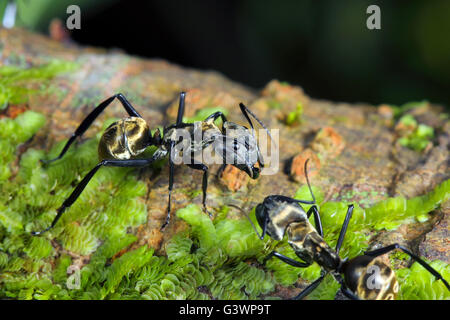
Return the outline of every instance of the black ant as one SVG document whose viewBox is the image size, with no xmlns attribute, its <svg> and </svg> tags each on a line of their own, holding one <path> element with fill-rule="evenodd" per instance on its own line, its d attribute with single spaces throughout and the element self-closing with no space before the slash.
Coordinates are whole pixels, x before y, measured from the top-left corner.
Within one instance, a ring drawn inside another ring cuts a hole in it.
<svg viewBox="0 0 450 320">
<path fill-rule="evenodd" d="M 240 109 L 251 126 L 252 132 L 247 128 L 228 121 L 223 113 L 219 111 L 212 114 L 200 123 L 201 137 L 200 142 L 195 142 L 194 135 L 194 123 L 182 123 L 183 119 L 186 93 L 181 91 L 176 123 L 164 128 L 162 135 L 159 128 L 152 134 L 147 123 L 122 94 L 117 94 L 107 99 L 98 105 L 81 123 L 65 145 L 58 157 L 50 160 L 40 160 L 47 164 L 62 158 L 76 138 L 82 135 L 105 108 L 116 98 L 120 101 L 129 116 L 111 124 L 104 132 L 99 142 L 98 151 L 100 162 L 84 177 L 71 194 L 57 210 L 57 214 L 50 226 L 42 231 L 32 232 L 33 235 L 39 235 L 53 228 L 62 215 L 76 200 L 97 171 L 103 166 L 118 167 L 145 167 L 160 159 L 169 156 L 169 194 L 167 216 L 161 230 L 169 223 L 171 208 L 171 195 L 173 187 L 174 171 L 174 163 L 172 157 L 179 149 L 183 142 L 183 137 L 178 137 L 177 129 L 188 129 L 188 147 L 180 152 L 191 155 L 191 162 L 187 164 L 191 168 L 203 171 L 202 189 L 203 193 L 203 210 L 209 213 L 206 208 L 206 199 L 208 168 L 204 163 L 193 163 L 194 156 L 212 144 L 215 151 L 219 153 L 225 161 L 246 172 L 251 178 L 256 179 L 264 165 L 254 134 L 254 128 L 248 114 L 252 115 L 261 125 L 268 132 L 263 123 L 248 109 L 241 102 Z M 158 147 L 151 157 L 146 159 L 135 158 L 150 146 Z M 222 121 L 222 131 L 213 123 L 220 117 Z M 233 163 L 228 161 L 227 154 L 233 156 Z M 231 144 L 224 141 L 231 140 Z"/>
<path fill-rule="evenodd" d="M 351 299 L 378 300 L 391 300 L 395 299 L 399 289 L 399 285 L 394 272 L 389 266 L 376 258 L 393 250 L 400 249 L 414 259 L 439 280 L 450 290 L 449 284 L 438 272 L 419 257 L 411 252 L 406 248 L 398 244 L 394 244 L 375 250 L 366 252 L 362 255 L 349 260 L 340 258 L 339 254 L 353 211 L 354 205 L 349 205 L 343 225 L 335 249 L 331 248 L 324 240 L 321 221 L 315 198 L 311 188 L 307 174 L 308 159 L 305 163 L 305 176 L 313 201 L 299 200 L 280 195 L 272 195 L 265 198 L 263 202 L 256 206 L 255 215 L 259 225 L 262 229 L 261 236 L 249 218 L 249 221 L 262 241 L 266 233 L 275 240 L 282 240 L 287 231 L 288 242 L 302 262 L 297 261 L 274 251 L 264 258 L 263 265 L 271 258 L 275 257 L 292 266 L 300 268 L 305 268 L 316 262 L 321 268 L 321 276 L 292 299 L 300 300 L 310 294 L 321 282 L 327 274 L 331 273 L 341 286 L 341 290 L 344 295 Z M 308 220 L 311 214 L 314 214 L 315 229 Z M 302 208 L 301 203 L 312 205 L 307 212 Z"/>
</svg>

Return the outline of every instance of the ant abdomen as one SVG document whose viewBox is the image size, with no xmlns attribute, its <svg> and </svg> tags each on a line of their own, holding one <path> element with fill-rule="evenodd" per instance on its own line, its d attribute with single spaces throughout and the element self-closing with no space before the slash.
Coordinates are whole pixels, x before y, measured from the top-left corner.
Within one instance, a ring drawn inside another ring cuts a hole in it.
<svg viewBox="0 0 450 320">
<path fill-rule="evenodd" d="M 117 159 L 122 160 L 129 159 L 143 152 L 150 143 L 151 141 L 151 136 L 149 128 L 146 122 L 142 118 L 134 117 L 128 117 L 115 122 L 106 129 L 101 138 L 98 148 L 99 158 L 100 160 L 109 159 Z"/>
<path fill-rule="evenodd" d="M 366 300 L 394 300 L 396 297 L 399 289 L 399 285 L 394 272 L 389 266 L 379 259 L 367 255 L 363 255 L 354 258 L 348 261 L 343 268 L 346 283 L 349 288 L 358 295 L 359 298 Z"/>
</svg>

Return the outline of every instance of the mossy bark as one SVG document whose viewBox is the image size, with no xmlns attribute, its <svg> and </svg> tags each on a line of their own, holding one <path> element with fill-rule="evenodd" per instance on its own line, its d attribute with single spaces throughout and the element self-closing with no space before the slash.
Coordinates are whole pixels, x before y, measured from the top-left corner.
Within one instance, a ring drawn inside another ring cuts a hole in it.
<svg viewBox="0 0 450 320">
<path fill-rule="evenodd" d="M 428 193 L 450 177 L 449 160 L 450 124 L 441 107 L 427 103 L 418 104 L 416 108 L 400 111 L 413 115 L 417 122 L 434 128 L 434 136 L 423 151 L 412 150 L 398 142 L 403 133 L 397 126 L 399 108 L 383 105 L 336 103 L 308 97 L 300 87 L 273 80 L 261 90 L 254 90 L 230 80 L 216 72 L 184 68 L 163 60 L 137 58 L 121 52 L 80 47 L 72 43 L 59 43 L 43 36 L 16 29 L 10 30 L 0 29 L 0 66 L 18 66 L 26 68 L 44 65 L 56 59 L 74 63 L 79 67 L 69 72 L 58 74 L 36 92 L 27 96 L 25 105 L 10 104 L 0 115 L 5 118 L 29 110 L 43 114 L 47 122 L 34 136 L 16 151 L 17 160 L 9 164 L 14 178 L 18 174 L 20 156 L 30 148 L 47 152 L 56 144 L 69 137 L 88 112 L 107 97 L 119 92 L 123 93 L 153 129 L 171 123 L 175 119 L 179 91 L 187 91 L 186 117 L 193 117 L 201 109 L 219 107 L 228 111 L 229 120 L 239 123 L 246 123 L 238 110 L 238 103 L 243 101 L 270 128 L 279 128 L 279 170 L 275 175 L 263 176 L 254 181 L 228 170 L 226 176 L 216 177 L 217 166 L 213 166 L 208 189 L 208 206 L 217 216 L 223 207 L 232 202 L 248 211 L 270 194 L 293 196 L 304 183 L 304 173 L 301 168 L 306 158 L 313 158 L 310 177 L 312 184 L 323 192 L 324 202 L 335 201 L 355 202 L 365 209 L 386 198 L 401 196 L 408 199 Z M 148 194 L 137 197 L 146 205 L 147 222 L 129 230 L 137 238 L 115 255 L 113 260 L 146 244 L 155 250 L 155 255 L 165 256 L 168 240 L 190 228 L 184 220 L 174 215 L 168 229 L 160 230 L 166 214 L 167 205 L 168 167 L 163 165 L 159 171 L 154 168 L 137 171 L 137 180 L 147 185 Z M 439 259 L 450 264 L 448 238 L 449 200 L 447 195 L 441 205 L 421 222 L 409 219 L 392 230 L 371 230 L 368 237 L 368 247 L 395 242 L 404 244 L 429 260 Z M 184 166 L 177 166 L 175 172 L 175 188 L 171 198 L 174 212 L 192 203 L 201 205 L 201 173 Z M 81 266 L 89 264 L 92 252 L 88 254 L 70 252 L 67 242 L 54 240 L 52 244 L 54 252 L 51 256 L 51 265 L 55 266 L 61 257 L 68 254 Z M 126 113 L 120 104 L 115 101 L 84 135 L 83 140 L 94 136 L 103 128 L 105 119 L 125 117 Z M 280 286 L 269 295 L 283 297 L 294 296 L 300 289 Z M 230 210 L 227 219 L 239 218 L 241 213 Z M 296 113 L 297 121 L 285 121 L 291 113 Z M 36 251 L 36 257 L 48 253 Z"/>
</svg>

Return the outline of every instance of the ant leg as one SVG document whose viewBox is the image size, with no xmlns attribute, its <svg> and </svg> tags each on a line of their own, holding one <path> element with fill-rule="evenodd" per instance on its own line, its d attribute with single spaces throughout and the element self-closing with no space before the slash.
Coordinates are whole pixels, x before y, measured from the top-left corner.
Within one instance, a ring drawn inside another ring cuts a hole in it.
<svg viewBox="0 0 450 320">
<path fill-rule="evenodd" d="M 194 127 L 194 124 L 192 123 L 182 123 L 178 125 L 174 124 L 173 124 L 169 126 L 164 128 L 163 133 L 166 134 L 169 130 L 174 128 L 178 129 L 182 129 L 188 127 Z"/>
<path fill-rule="evenodd" d="M 307 296 L 308 295 L 314 290 L 316 289 L 318 285 L 322 282 L 325 277 L 327 273 L 326 272 L 322 272 L 319 278 L 317 279 L 309 285 L 296 296 L 290 299 L 293 300 L 300 300 Z"/>
<path fill-rule="evenodd" d="M 311 196 L 313 200 L 312 201 L 306 200 L 299 200 L 291 198 L 284 196 L 279 195 L 273 196 L 272 197 L 280 201 L 289 202 L 287 203 L 292 203 L 296 202 L 297 203 L 308 204 L 312 204 L 312 205 L 316 204 L 316 200 L 311 187 L 307 172 L 307 164 L 309 161 L 309 159 L 308 158 L 305 162 L 304 167 L 305 176 L 307 181 L 308 188 L 310 192 Z"/>
<path fill-rule="evenodd" d="M 208 169 L 209 169 L 206 165 L 202 164 L 194 164 L 190 163 L 192 164 L 186 164 L 191 168 L 197 170 L 203 170 L 202 187 L 203 198 L 202 200 L 203 210 L 208 213 L 211 218 L 212 214 L 207 210 L 206 203 L 207 190 L 208 180 Z"/>
<path fill-rule="evenodd" d="M 222 112 L 218 111 L 209 116 L 203 121 L 206 122 L 213 122 L 219 118 L 220 117 L 222 119 L 222 123 L 228 122 L 226 117 Z"/>
<path fill-rule="evenodd" d="M 186 93 L 181 91 L 179 101 L 179 106 L 177 115 L 176 126 L 178 127 L 182 122 L 184 113 L 185 105 L 185 99 Z"/>
<path fill-rule="evenodd" d="M 62 158 L 76 138 L 82 136 L 84 132 L 88 129 L 93 122 L 106 107 L 116 98 L 119 100 L 129 115 L 133 117 L 137 117 L 142 118 L 140 114 L 136 111 L 127 99 L 120 93 L 107 99 L 98 105 L 81 123 L 69 139 L 60 154 L 56 158 L 48 160 L 40 159 L 43 163 L 47 164 Z"/>
<path fill-rule="evenodd" d="M 312 212 L 314 214 L 315 226 L 317 231 L 322 238 L 323 236 L 323 230 L 320 215 L 316 205 L 314 205 L 308 210 L 307 215 L 308 219 L 309 218 Z"/>
<path fill-rule="evenodd" d="M 299 200 L 285 196 L 281 195 L 274 195 L 266 197 L 268 198 L 270 197 L 270 198 L 276 201 L 281 201 L 291 203 L 298 203 L 309 204 L 313 205 L 317 203 L 314 201 L 303 200 Z"/>
<path fill-rule="evenodd" d="M 342 278 L 340 274 L 336 274 L 335 277 L 335 278 L 339 283 L 341 286 L 340 290 L 346 297 L 352 300 L 362 300 L 350 290 L 347 287 L 344 280 Z"/>
<path fill-rule="evenodd" d="M 217 173 L 217 177 L 220 177 L 224 171 L 225 168 L 227 164 L 223 163 L 225 164 L 222 164 Z"/>
<path fill-rule="evenodd" d="M 147 159 L 118 160 L 104 160 L 98 163 L 81 181 L 75 188 L 71 194 L 63 203 L 57 210 L 57 214 L 50 226 L 42 231 L 35 232 L 31 232 L 32 235 L 39 235 L 44 233 L 53 228 L 58 221 L 62 215 L 78 198 L 89 182 L 95 174 L 102 166 L 123 167 L 138 167 L 147 166 L 156 160 L 162 157 L 158 154 L 158 156 Z"/>
<path fill-rule="evenodd" d="M 354 206 L 352 204 L 348 206 L 348 208 L 344 222 L 340 232 L 338 240 L 335 251 L 338 255 L 343 242 L 348 226 L 348 225 L 353 213 Z"/>
<path fill-rule="evenodd" d="M 402 251 L 407 254 L 415 260 L 427 270 L 432 274 L 434 275 L 437 280 L 441 280 L 447 288 L 449 290 L 450 290 L 450 286 L 448 282 L 444 279 L 440 273 L 433 268 L 431 266 L 418 256 L 413 253 L 403 246 L 402 246 L 397 243 L 390 245 L 376 250 L 370 251 L 364 253 L 365 255 L 373 257 L 377 257 L 384 254 L 399 248 Z"/>
<path fill-rule="evenodd" d="M 301 268 L 305 268 L 311 265 L 311 263 L 301 262 L 298 261 L 290 258 L 275 251 L 272 251 L 269 255 L 265 257 L 263 261 L 263 265 L 265 265 L 267 261 L 273 257 L 275 257 L 288 264 L 295 267 Z"/>
<path fill-rule="evenodd" d="M 170 142 L 169 153 L 169 185 L 168 190 L 169 194 L 168 201 L 168 207 L 167 212 L 166 219 L 162 226 L 161 225 L 161 230 L 165 228 L 169 222 L 170 221 L 171 207 L 171 195 L 173 187 L 174 177 L 174 164 L 172 159 L 172 155 L 173 149 L 175 145 L 175 141 Z"/>
<path fill-rule="evenodd" d="M 346 287 L 341 287 L 341 292 L 348 298 L 352 300 L 362 300 L 359 297 L 352 292 Z"/>
<path fill-rule="evenodd" d="M 242 112 L 249 123 L 253 131 L 254 129 L 254 128 L 249 116 L 247 115 L 249 114 L 263 127 L 269 136 L 273 143 L 275 143 L 275 142 L 270 134 L 269 130 L 267 128 L 261 120 L 257 118 L 255 114 L 250 110 L 242 103 L 239 104 L 241 111 Z"/>
</svg>

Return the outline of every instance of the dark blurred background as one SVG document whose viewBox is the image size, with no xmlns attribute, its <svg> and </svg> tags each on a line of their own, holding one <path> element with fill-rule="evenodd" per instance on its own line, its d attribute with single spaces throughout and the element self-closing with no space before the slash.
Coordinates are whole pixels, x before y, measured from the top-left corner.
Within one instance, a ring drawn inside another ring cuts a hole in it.
<svg viewBox="0 0 450 320">
<path fill-rule="evenodd" d="M 81 9 L 81 29 L 72 31 L 70 36 L 79 43 L 110 48 L 120 48 L 131 54 L 147 57 L 159 57 L 188 67 L 217 70 L 234 80 L 255 88 L 260 88 L 273 78 L 302 86 L 311 97 L 336 101 L 402 104 L 406 101 L 425 100 L 450 106 L 450 0 L 420 0 L 398 1 L 274 0 L 182 1 L 68 0 L 17 0 L 17 25 L 47 33 L 51 19 L 58 17 L 65 23 L 68 16 L 66 9 L 69 4 L 77 4 Z M 367 6 L 377 4 L 381 10 L 381 30 L 367 30 Z"/>
</svg>

